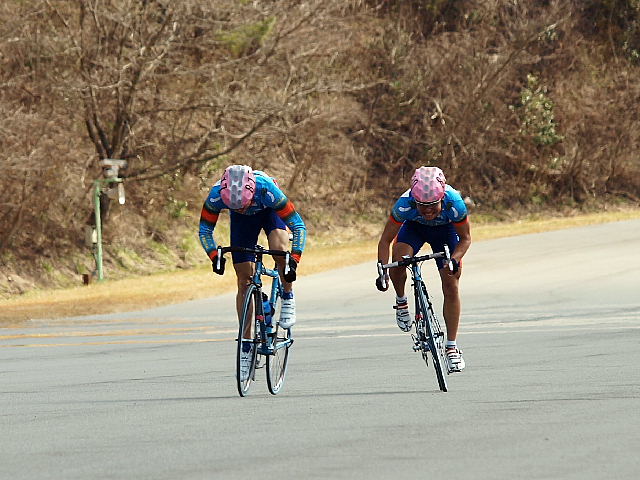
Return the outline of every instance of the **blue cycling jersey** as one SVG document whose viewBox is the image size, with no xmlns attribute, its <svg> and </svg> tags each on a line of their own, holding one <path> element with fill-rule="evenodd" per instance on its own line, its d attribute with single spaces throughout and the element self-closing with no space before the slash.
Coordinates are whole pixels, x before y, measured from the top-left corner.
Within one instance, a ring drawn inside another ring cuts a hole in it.
<svg viewBox="0 0 640 480">
<path fill-rule="evenodd" d="M 466 205 L 459 192 L 447 184 L 445 187 L 445 194 L 442 201 L 442 210 L 439 216 L 432 220 L 426 220 L 417 210 L 415 201 L 411 195 L 410 189 L 403 193 L 394 205 L 391 214 L 391 219 L 397 223 L 402 223 L 406 221 L 411 221 L 430 226 L 435 226 L 463 222 L 467 217 L 468 212 Z"/>
<path fill-rule="evenodd" d="M 256 189 L 254 197 L 250 206 L 242 215 L 253 215 L 268 208 L 273 209 L 276 213 L 286 224 L 293 233 L 292 254 L 298 256 L 303 252 L 306 241 L 306 226 L 291 202 L 277 185 L 273 179 L 262 171 L 254 170 L 256 182 Z M 211 257 L 217 247 L 213 236 L 213 232 L 220 212 L 228 208 L 221 199 L 220 192 L 220 180 L 211 189 L 202 209 L 199 228 L 199 235 L 201 243 L 207 254 Z"/>
</svg>

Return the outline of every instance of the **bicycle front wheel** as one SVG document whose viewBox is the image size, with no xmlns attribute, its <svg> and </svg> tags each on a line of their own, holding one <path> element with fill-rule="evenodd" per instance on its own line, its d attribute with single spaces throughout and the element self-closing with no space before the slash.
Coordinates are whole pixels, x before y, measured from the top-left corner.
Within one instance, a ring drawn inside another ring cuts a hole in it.
<svg viewBox="0 0 640 480">
<path fill-rule="evenodd" d="M 276 330 L 274 334 L 274 339 L 273 346 L 274 350 L 273 354 L 267 356 L 267 380 L 268 388 L 271 394 L 275 395 L 279 393 L 283 386 L 287 369 L 289 354 L 289 349 L 293 341 L 291 337 L 291 333 L 290 329 L 285 329 L 276 324 Z M 275 325 L 277 319 L 280 315 L 280 308 L 276 308 L 273 319 Z"/>
<path fill-rule="evenodd" d="M 427 300 L 425 291 L 421 291 L 418 297 L 418 302 L 422 313 L 424 333 L 427 346 L 431 354 L 436 375 L 440 391 L 447 392 L 447 384 L 445 376 L 445 371 L 444 340 L 444 336 L 440 328 L 436 317 Z"/>
<path fill-rule="evenodd" d="M 246 396 L 255 377 L 255 372 L 257 356 L 257 350 L 259 329 L 255 315 L 257 298 L 257 290 L 254 284 L 249 285 L 245 294 L 239 326 L 237 341 L 236 374 L 237 386 L 240 396 Z"/>
<path fill-rule="evenodd" d="M 427 319 L 425 323 L 428 331 L 428 341 L 439 386 L 441 391 L 446 392 L 447 390 L 447 384 L 445 376 L 446 360 L 444 346 L 444 335 L 440 329 L 439 324 L 435 315 L 431 310 L 428 310 Z"/>
</svg>

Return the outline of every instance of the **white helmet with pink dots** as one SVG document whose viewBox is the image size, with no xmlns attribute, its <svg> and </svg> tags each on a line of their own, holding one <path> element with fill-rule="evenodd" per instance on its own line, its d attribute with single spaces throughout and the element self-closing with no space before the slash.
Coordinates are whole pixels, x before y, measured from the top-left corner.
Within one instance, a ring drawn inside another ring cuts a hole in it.
<svg viewBox="0 0 640 480">
<path fill-rule="evenodd" d="M 221 179 L 220 188 L 220 193 L 222 201 L 232 210 L 240 210 L 250 205 L 253 199 L 256 188 L 256 181 L 255 176 L 251 167 L 244 165 L 232 165 L 227 167 Z"/>
<path fill-rule="evenodd" d="M 445 192 L 445 186 L 446 180 L 443 172 L 440 168 L 431 166 L 422 166 L 416 170 L 412 178 L 411 194 L 416 202 L 420 204 L 435 204 L 443 199 Z"/>
</svg>

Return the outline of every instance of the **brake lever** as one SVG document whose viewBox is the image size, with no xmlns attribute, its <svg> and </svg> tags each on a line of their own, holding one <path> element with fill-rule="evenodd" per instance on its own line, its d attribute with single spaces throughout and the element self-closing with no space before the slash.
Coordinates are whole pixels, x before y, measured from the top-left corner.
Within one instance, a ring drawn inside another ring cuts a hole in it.
<svg viewBox="0 0 640 480">
<path fill-rule="evenodd" d="M 219 271 L 221 267 L 221 258 L 223 253 L 222 252 L 222 247 L 218 246 L 217 251 L 218 252 L 216 260 L 216 267 Z"/>
<path fill-rule="evenodd" d="M 386 277 L 384 269 L 381 262 L 377 262 L 377 267 L 379 278 L 381 282 L 382 287 L 386 290 L 388 288 L 388 284 L 387 277 Z"/>
<path fill-rule="evenodd" d="M 446 243 L 444 246 L 445 257 L 447 265 L 451 273 L 452 272 L 454 271 L 453 263 L 451 260 L 449 247 Z"/>
<path fill-rule="evenodd" d="M 285 257 L 285 260 L 284 275 L 286 275 L 289 273 L 290 269 L 289 264 L 290 258 L 290 254 L 287 250 Z"/>
</svg>

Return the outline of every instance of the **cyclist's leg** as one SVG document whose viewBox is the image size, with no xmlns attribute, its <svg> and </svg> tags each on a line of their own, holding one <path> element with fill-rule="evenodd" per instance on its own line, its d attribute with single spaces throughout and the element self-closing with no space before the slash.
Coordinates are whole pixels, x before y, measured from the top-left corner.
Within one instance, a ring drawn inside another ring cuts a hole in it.
<svg viewBox="0 0 640 480">
<path fill-rule="evenodd" d="M 462 271 L 462 264 L 457 272 L 451 276 L 448 272 L 448 268 L 446 265 L 438 271 L 442 281 L 442 287 L 444 299 L 443 308 L 443 314 L 445 319 L 447 334 L 447 340 L 445 348 L 449 369 L 452 372 L 461 372 L 465 367 L 465 363 L 461 350 L 458 346 L 456 341 L 461 314 L 461 302 L 459 292 L 459 281 Z"/>
<path fill-rule="evenodd" d="M 402 259 L 402 257 L 407 255 L 412 256 L 419 251 L 425 241 L 420 231 L 421 225 L 416 222 L 405 221 L 401 227 L 392 248 L 392 261 L 397 261 Z M 397 297 L 404 297 L 407 274 L 406 270 L 403 266 L 402 268 L 393 268 L 389 270 L 389 275 L 395 289 Z"/>
<path fill-rule="evenodd" d="M 237 279 L 237 285 L 236 306 L 239 320 L 242 312 L 243 303 L 246 291 L 255 269 L 255 262 L 241 262 L 233 264 Z"/>
<path fill-rule="evenodd" d="M 442 259 L 437 259 L 437 264 L 441 281 L 444 300 L 443 303 L 443 315 L 445 320 L 447 335 L 446 353 L 450 371 L 462 371 L 465 367 L 465 363 L 462 356 L 462 352 L 458 347 L 456 342 L 461 314 L 461 301 L 459 291 L 459 281 L 462 271 L 462 264 L 460 264 L 458 272 L 452 275 L 448 272 L 448 267 Z M 449 247 L 451 252 L 454 251 L 459 241 L 457 234 L 452 224 L 434 227 L 428 240 L 434 252 L 435 251 L 442 251 L 446 243 Z"/>
<path fill-rule="evenodd" d="M 296 309 L 292 283 L 284 281 L 284 276 L 285 257 L 274 257 L 280 274 L 280 278 L 284 289 L 282 300 L 279 322 L 283 328 L 289 328 L 296 323 Z M 269 248 L 279 250 L 289 250 L 289 235 L 285 222 L 271 209 L 269 215 L 265 215 L 265 218 L 263 226 L 269 243 Z"/>
<path fill-rule="evenodd" d="M 398 326 L 402 331 L 406 332 L 410 330 L 413 322 L 408 307 L 408 301 L 405 290 L 407 274 L 405 267 L 393 268 L 388 271 L 396 293 L 396 300 L 394 308 L 396 309 L 396 321 Z M 392 250 L 392 257 L 393 261 L 401 260 L 403 256 L 407 255 L 411 256 L 418 252 L 424 242 L 421 237 L 419 229 L 420 225 L 415 222 L 405 222 L 400 229 Z"/>
<path fill-rule="evenodd" d="M 289 250 L 289 232 L 286 225 L 282 219 L 276 214 L 274 210 L 270 209 L 269 211 L 269 215 L 265 216 L 263 228 L 267 236 L 269 247 L 271 249 L 284 251 Z M 278 268 L 283 286 L 285 292 L 292 292 L 292 284 L 289 282 L 285 282 L 283 277 L 285 257 L 275 257 L 275 261 Z"/>
<path fill-rule="evenodd" d="M 245 215 L 230 211 L 230 242 L 232 246 L 251 248 L 255 247 L 261 227 L 259 215 Z M 255 255 L 238 252 L 232 252 L 233 265 L 236 273 L 238 289 L 236 299 L 236 305 L 239 319 L 240 317 L 245 293 L 255 269 Z"/>
<path fill-rule="evenodd" d="M 404 297 L 406 284 L 407 274 L 406 268 L 402 267 L 389 269 L 389 276 L 394 287 L 397 297 Z M 396 241 L 393 246 L 392 251 L 392 261 L 401 260 L 403 256 L 407 255 L 411 256 L 415 253 L 413 247 L 409 244 L 400 241 Z"/>
<path fill-rule="evenodd" d="M 439 272 L 442 284 L 442 288 L 444 300 L 443 305 L 443 314 L 445 318 L 445 322 L 447 327 L 447 338 L 450 342 L 456 340 L 461 314 L 461 302 L 459 292 L 459 280 L 461 273 L 461 267 L 455 275 L 450 275 L 447 271 L 447 267 L 443 267 Z"/>
<path fill-rule="evenodd" d="M 443 314 L 447 328 L 447 339 L 452 342 L 456 341 L 461 312 L 461 303 L 459 293 L 459 281 L 462 269 L 461 264 L 457 273 L 453 275 L 449 274 L 448 268 L 443 259 L 437 259 L 436 261 L 440 276 L 444 300 L 443 303 Z M 434 252 L 443 251 L 445 243 L 449 247 L 450 251 L 454 251 L 459 241 L 458 236 L 452 224 L 433 227 L 428 231 L 427 241 Z"/>
</svg>

